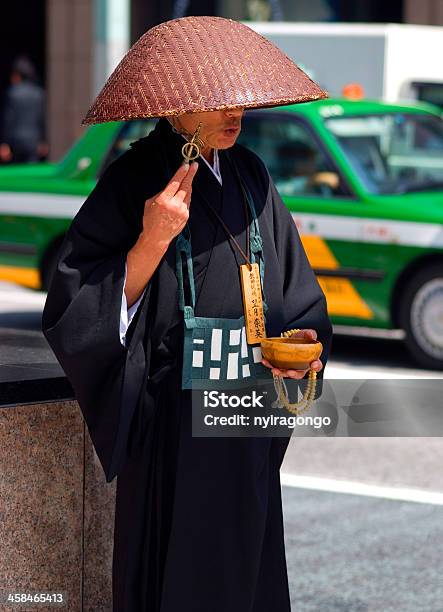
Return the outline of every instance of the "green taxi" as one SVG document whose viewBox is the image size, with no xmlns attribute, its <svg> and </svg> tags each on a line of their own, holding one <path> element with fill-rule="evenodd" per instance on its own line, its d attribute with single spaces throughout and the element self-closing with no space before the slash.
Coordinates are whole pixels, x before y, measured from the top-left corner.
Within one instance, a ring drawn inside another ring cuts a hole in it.
<svg viewBox="0 0 443 612">
<path fill-rule="evenodd" d="M 264 160 L 275 183 L 298 228 L 308 256 L 327 298 L 329 313 L 334 324 L 371 328 L 403 330 L 406 344 L 417 362 L 424 366 L 443 370 L 443 122 L 436 107 L 429 105 L 389 104 L 364 100 L 325 99 L 321 101 L 271 109 L 252 110 L 245 113 L 239 142 L 253 150 Z M 38 289 L 47 288 L 63 236 L 71 220 L 107 165 L 127 149 L 129 143 L 148 133 L 155 126 L 155 120 L 138 120 L 125 123 L 114 122 L 90 127 L 59 163 L 0 166 L 0 278 Z"/>
</svg>

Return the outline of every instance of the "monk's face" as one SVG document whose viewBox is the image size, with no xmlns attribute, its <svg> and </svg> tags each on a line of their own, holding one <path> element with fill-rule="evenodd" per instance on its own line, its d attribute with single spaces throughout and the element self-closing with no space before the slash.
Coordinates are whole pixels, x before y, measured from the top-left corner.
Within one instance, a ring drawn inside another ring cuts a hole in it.
<svg viewBox="0 0 443 612">
<path fill-rule="evenodd" d="M 183 114 L 177 117 L 172 117 L 172 124 L 180 131 L 185 130 L 190 136 L 194 133 L 199 123 L 201 123 L 200 137 L 205 144 L 205 149 L 210 148 L 225 149 L 233 146 L 241 130 L 241 121 L 243 114 L 244 108 L 219 111 L 215 111 Z"/>
</svg>

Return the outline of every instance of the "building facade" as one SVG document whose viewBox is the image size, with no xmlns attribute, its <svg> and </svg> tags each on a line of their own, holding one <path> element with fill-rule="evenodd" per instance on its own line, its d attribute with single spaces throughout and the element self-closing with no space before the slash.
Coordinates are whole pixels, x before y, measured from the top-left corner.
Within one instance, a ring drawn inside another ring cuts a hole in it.
<svg viewBox="0 0 443 612">
<path fill-rule="evenodd" d="M 33 60 L 47 92 L 47 137 L 50 147 L 50 159 L 56 159 L 63 155 L 72 143 L 82 132 L 81 120 L 95 95 L 129 46 L 150 27 L 168 19 L 188 15 L 218 15 L 240 20 L 267 21 L 390 22 L 443 25 L 443 0 L 347 0 L 163 0 L 159 2 L 144 0 L 33 0 L 32 3 L 17 2 L 8 6 L 8 19 L 2 19 L 0 26 L 0 94 L 7 87 L 9 67 L 15 56 L 24 52 Z"/>
</svg>

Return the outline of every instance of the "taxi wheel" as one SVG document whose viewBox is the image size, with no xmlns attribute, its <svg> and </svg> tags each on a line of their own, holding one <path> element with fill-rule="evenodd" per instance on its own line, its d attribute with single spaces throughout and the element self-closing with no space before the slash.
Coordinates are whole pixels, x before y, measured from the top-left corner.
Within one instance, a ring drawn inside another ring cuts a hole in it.
<svg viewBox="0 0 443 612">
<path fill-rule="evenodd" d="M 438 263 L 421 270 L 410 280 L 403 293 L 400 302 L 400 323 L 406 334 L 405 342 L 409 351 L 414 359 L 420 366 L 433 369 L 443 370 L 443 263 Z"/>
</svg>

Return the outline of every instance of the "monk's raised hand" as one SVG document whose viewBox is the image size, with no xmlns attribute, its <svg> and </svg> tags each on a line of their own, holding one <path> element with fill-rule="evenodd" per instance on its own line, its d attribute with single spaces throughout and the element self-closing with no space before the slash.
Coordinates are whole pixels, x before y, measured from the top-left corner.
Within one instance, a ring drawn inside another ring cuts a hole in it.
<svg viewBox="0 0 443 612">
<path fill-rule="evenodd" d="M 145 201 L 142 231 L 144 242 L 163 247 L 167 247 L 174 237 L 178 235 L 188 221 L 192 189 L 192 182 L 198 168 L 197 161 L 190 164 L 182 164 L 162 191 Z"/>
<path fill-rule="evenodd" d="M 192 183 L 195 175 L 198 168 L 198 163 L 196 162 L 191 163 L 189 172 L 185 176 L 175 196 L 180 203 L 181 199 L 187 206 L 189 208 L 192 192 Z"/>
<path fill-rule="evenodd" d="M 192 189 L 192 182 L 198 168 L 198 162 L 193 162 L 190 164 L 186 163 L 181 165 L 162 192 L 155 197 L 170 201 L 178 205 L 179 205 L 186 200 L 190 201 Z"/>
</svg>

